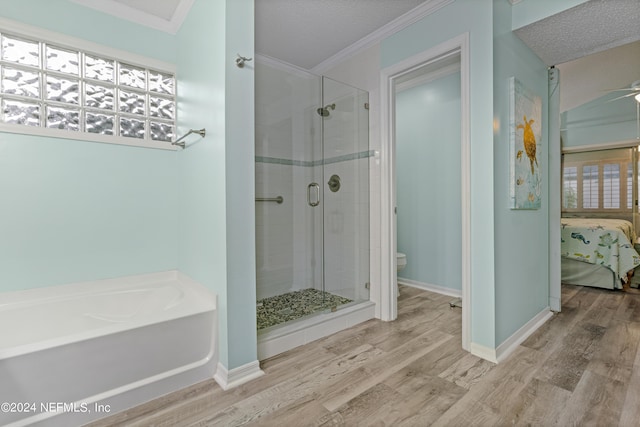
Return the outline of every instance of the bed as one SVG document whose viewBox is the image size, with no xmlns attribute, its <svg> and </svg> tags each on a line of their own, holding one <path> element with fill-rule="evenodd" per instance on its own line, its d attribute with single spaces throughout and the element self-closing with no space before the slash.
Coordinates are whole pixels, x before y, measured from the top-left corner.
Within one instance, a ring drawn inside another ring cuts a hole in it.
<svg viewBox="0 0 640 427">
<path fill-rule="evenodd" d="M 562 283 L 612 289 L 622 289 L 633 271 L 640 263 L 640 256 L 631 243 L 636 241 L 636 234 L 631 222 L 625 220 L 596 218 L 561 218 L 561 229 Z"/>
</svg>

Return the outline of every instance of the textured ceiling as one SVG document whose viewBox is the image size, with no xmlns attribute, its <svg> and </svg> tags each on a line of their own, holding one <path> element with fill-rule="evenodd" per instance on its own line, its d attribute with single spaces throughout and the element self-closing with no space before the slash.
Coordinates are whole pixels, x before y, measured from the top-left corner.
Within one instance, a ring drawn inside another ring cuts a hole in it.
<svg viewBox="0 0 640 427">
<path fill-rule="evenodd" d="M 516 34 L 548 65 L 567 64 L 561 69 L 563 110 L 602 96 L 603 90 L 625 87 L 632 81 L 640 79 L 638 67 L 638 47 L 607 50 L 640 40 L 640 0 L 590 0 L 575 7 L 517 30 Z M 255 36 L 256 52 L 288 63 L 309 70 L 411 10 L 432 0 L 255 0 Z M 176 33 L 194 0 L 70 0 L 77 3 L 160 29 Z M 586 56 L 585 62 L 572 61 Z M 527 0 L 532 1 L 556 1 L 552 0 Z M 602 54 L 587 57 L 597 52 Z M 146 21 L 145 16 L 154 19 Z M 521 0 L 508 0 L 515 3 Z"/>
<path fill-rule="evenodd" d="M 255 44 L 256 52 L 297 66 L 309 70 L 335 54 L 424 2 L 426 0 L 255 0 Z"/>
<path fill-rule="evenodd" d="M 592 0 L 514 31 L 548 66 L 562 63 L 611 48 L 640 40 L 640 0 Z"/>
</svg>

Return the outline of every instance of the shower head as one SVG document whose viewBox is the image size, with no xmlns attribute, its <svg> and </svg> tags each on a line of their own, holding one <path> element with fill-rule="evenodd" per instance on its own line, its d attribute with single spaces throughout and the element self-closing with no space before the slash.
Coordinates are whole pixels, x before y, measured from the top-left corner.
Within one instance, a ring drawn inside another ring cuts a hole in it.
<svg viewBox="0 0 640 427">
<path fill-rule="evenodd" d="M 328 117 L 330 114 L 329 110 L 335 110 L 335 103 L 331 104 L 326 105 L 324 108 L 318 108 L 317 111 L 318 114 L 323 117 Z"/>
</svg>

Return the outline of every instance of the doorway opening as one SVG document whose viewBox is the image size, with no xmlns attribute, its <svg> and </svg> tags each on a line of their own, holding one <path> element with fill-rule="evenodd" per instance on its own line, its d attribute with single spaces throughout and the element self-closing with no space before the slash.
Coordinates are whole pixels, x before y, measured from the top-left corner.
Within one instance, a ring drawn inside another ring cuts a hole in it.
<svg viewBox="0 0 640 427">
<path fill-rule="evenodd" d="M 381 177 L 382 191 L 381 245 L 382 259 L 382 279 L 378 297 L 380 302 L 380 319 L 385 320 L 394 320 L 397 316 L 397 244 L 399 232 L 397 224 L 398 204 L 398 186 L 403 178 L 398 181 L 397 144 L 399 138 L 398 131 L 398 92 L 419 82 L 445 78 L 453 74 L 459 78 L 459 130 L 458 145 L 455 151 L 459 157 L 457 165 L 459 176 L 452 180 L 456 188 L 458 212 L 458 226 L 459 236 L 456 243 L 458 258 L 438 261 L 447 265 L 454 265 L 460 272 L 458 277 L 462 302 L 462 349 L 470 350 L 471 277 L 470 272 L 471 256 L 469 235 L 470 227 L 470 147 L 469 124 L 469 72 L 468 33 L 423 52 L 417 54 L 395 65 L 381 71 L 381 108 L 382 112 L 383 160 Z M 400 200 L 411 200 L 411 192 L 400 196 Z M 400 228 L 400 233 L 407 233 L 403 228 L 412 228 L 410 226 Z M 410 255 L 407 255 L 407 266 L 411 263 Z M 426 186 L 431 184 L 421 183 Z"/>
</svg>

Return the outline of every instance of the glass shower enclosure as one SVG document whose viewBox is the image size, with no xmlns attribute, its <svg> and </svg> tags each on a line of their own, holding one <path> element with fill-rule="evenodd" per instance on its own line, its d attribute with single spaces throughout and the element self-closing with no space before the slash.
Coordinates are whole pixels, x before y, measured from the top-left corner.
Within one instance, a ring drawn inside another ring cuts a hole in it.
<svg viewBox="0 0 640 427">
<path fill-rule="evenodd" d="M 306 319 L 319 313 L 327 313 L 369 300 L 369 172 L 368 93 L 340 82 L 275 65 L 256 62 L 256 204 L 257 326 L 259 331 L 266 331 Z"/>
</svg>

